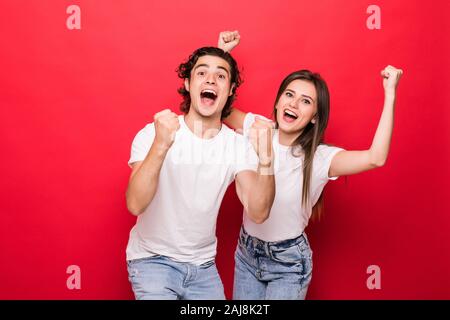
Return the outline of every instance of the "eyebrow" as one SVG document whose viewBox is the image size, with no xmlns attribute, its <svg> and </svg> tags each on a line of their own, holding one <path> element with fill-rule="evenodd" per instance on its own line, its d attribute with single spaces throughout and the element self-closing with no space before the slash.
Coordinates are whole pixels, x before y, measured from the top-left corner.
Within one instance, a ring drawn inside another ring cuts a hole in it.
<svg viewBox="0 0 450 320">
<path fill-rule="evenodd" d="M 303 94 L 301 94 L 301 96 L 311 99 L 314 103 L 314 99 L 311 97 L 307 95 Z M 290 89 L 287 89 L 285 90 L 291 92 L 295 94 L 296 92 L 294 90 Z"/>
<path fill-rule="evenodd" d="M 194 69 L 195 70 L 199 68 L 200 67 L 205 67 L 209 68 L 210 66 L 207 64 L 201 64 L 197 65 Z M 229 76 L 230 74 L 228 70 L 225 67 L 219 66 L 216 68 L 224 70 L 227 74 Z"/>
</svg>

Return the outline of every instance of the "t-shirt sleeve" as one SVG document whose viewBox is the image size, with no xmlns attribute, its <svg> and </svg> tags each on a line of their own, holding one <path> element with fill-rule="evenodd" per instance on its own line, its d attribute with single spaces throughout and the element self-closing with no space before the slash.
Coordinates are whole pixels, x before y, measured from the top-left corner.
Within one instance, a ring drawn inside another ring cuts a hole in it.
<svg viewBox="0 0 450 320">
<path fill-rule="evenodd" d="M 250 127 L 251 127 L 255 120 L 255 114 L 248 112 L 250 113 L 247 113 L 244 119 L 243 128 L 243 135 L 247 140 L 248 136 Z"/>
<path fill-rule="evenodd" d="M 319 145 L 316 151 L 314 162 L 314 166 L 317 166 L 316 172 L 317 172 L 320 179 L 324 181 L 333 180 L 339 179 L 336 177 L 329 177 L 328 175 L 332 160 L 335 155 L 344 149 L 337 147 L 325 145 Z"/>
<path fill-rule="evenodd" d="M 144 160 L 148 153 L 155 137 L 155 132 L 154 125 L 155 124 L 151 123 L 147 125 L 137 133 L 132 143 L 130 159 L 129 159 L 128 164 L 131 168 L 132 163 Z"/>
</svg>

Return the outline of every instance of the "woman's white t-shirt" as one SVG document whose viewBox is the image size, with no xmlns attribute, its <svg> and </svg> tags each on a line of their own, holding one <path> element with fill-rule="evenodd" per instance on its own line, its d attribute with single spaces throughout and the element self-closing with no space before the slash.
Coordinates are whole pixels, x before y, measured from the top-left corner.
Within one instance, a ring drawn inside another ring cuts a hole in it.
<svg viewBox="0 0 450 320">
<path fill-rule="evenodd" d="M 303 152 L 297 157 L 292 154 L 292 147 L 280 145 L 279 140 L 278 129 L 273 138 L 273 146 L 275 154 L 274 162 L 276 191 L 274 202 L 268 219 L 263 224 L 256 224 L 248 217 L 244 210 L 243 224 L 246 231 L 251 235 L 265 241 L 278 241 L 290 239 L 300 236 L 308 224 L 312 212 L 312 208 L 319 198 L 324 187 L 329 180 L 336 180 L 337 177 L 328 178 L 328 173 L 332 159 L 339 152 L 344 149 L 325 145 L 319 145 L 314 157 L 311 184 L 310 185 L 310 196 L 311 206 L 306 209 L 302 207 L 302 196 L 303 168 L 302 166 L 304 157 Z M 255 120 L 255 114 L 249 113 L 245 116 L 244 125 L 244 137 L 247 137 L 248 130 Z"/>
</svg>

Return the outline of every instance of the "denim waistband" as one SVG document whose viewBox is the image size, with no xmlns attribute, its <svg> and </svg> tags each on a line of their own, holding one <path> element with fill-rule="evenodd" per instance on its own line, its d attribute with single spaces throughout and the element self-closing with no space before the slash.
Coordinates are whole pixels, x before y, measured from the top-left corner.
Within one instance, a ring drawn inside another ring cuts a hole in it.
<svg viewBox="0 0 450 320">
<path fill-rule="evenodd" d="M 270 242 L 265 241 L 258 238 L 250 235 L 245 231 L 244 227 L 241 227 L 240 236 L 241 241 L 244 246 L 250 246 L 255 248 L 258 247 L 263 248 L 268 251 L 272 249 L 285 249 L 299 244 L 303 242 L 309 243 L 305 233 L 304 232 L 299 236 L 295 238 L 285 240 Z"/>
</svg>

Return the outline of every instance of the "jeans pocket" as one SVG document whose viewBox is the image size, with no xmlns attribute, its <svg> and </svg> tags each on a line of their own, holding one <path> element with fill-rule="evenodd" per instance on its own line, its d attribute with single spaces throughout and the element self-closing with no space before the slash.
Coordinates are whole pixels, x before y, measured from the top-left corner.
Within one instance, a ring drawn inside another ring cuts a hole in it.
<svg viewBox="0 0 450 320">
<path fill-rule="evenodd" d="M 302 258 L 302 254 L 300 250 L 298 245 L 296 245 L 286 248 L 272 248 L 270 253 L 271 255 L 271 259 L 277 262 L 285 264 L 296 264 L 300 263 Z"/>
<path fill-rule="evenodd" d="M 301 271 L 302 279 L 302 287 L 307 287 L 311 281 L 313 265 L 312 252 L 308 241 L 304 241 L 304 242 L 298 244 L 299 251 L 301 252 L 301 256 L 302 273 Z"/>
<path fill-rule="evenodd" d="M 308 240 L 304 241 L 303 241 L 297 245 L 299 249 L 299 250 L 303 256 L 307 257 L 312 258 L 312 251 Z"/>
<path fill-rule="evenodd" d="M 311 281 L 313 269 L 313 265 L 312 252 L 309 248 L 309 250 L 305 251 L 302 260 L 302 270 L 301 274 L 302 278 L 301 284 L 303 288 L 308 287 Z"/>
<path fill-rule="evenodd" d="M 132 261 L 127 261 L 127 264 L 128 278 L 131 283 L 132 281 L 139 273 L 138 269 L 132 264 L 134 263 L 129 263 Z"/>
<path fill-rule="evenodd" d="M 162 257 L 161 255 L 156 255 L 152 256 L 141 258 L 130 260 L 127 261 L 127 266 L 129 277 L 130 280 L 135 277 L 139 275 L 142 270 L 146 268 L 146 264 L 152 261 L 153 260 L 158 259 Z"/>
</svg>

